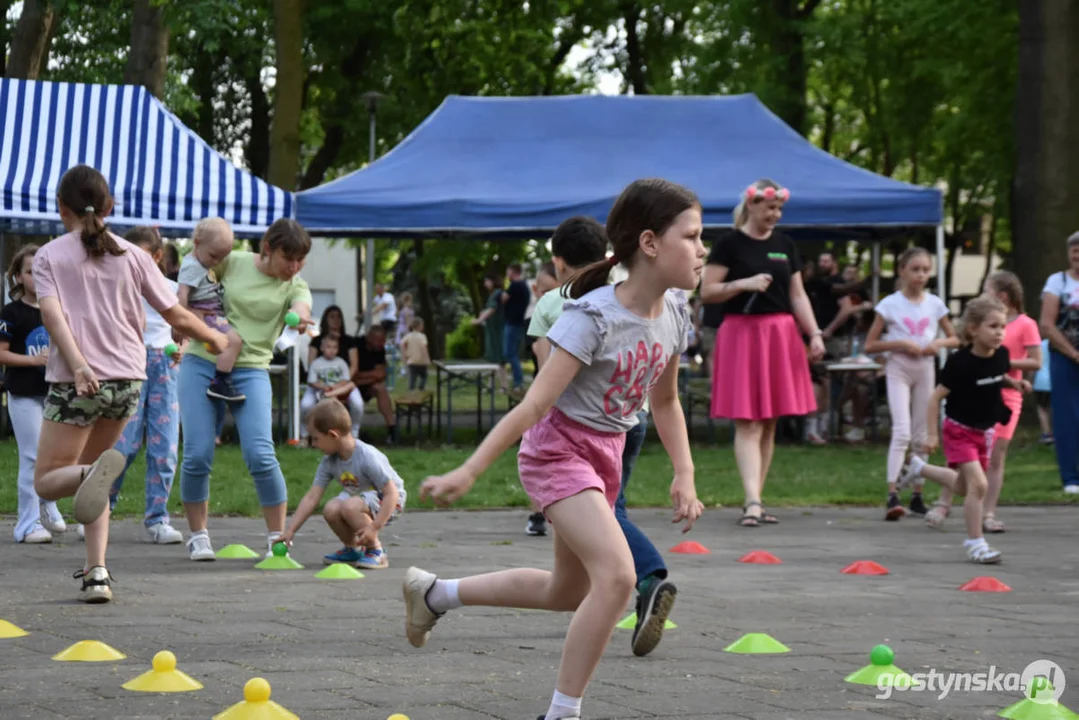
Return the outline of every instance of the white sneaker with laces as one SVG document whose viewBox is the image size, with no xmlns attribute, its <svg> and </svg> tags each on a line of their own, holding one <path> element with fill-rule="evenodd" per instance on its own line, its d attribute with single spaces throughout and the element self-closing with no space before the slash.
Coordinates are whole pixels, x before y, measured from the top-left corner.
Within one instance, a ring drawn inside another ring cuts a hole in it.
<svg viewBox="0 0 1079 720">
<path fill-rule="evenodd" d="M 76 579 L 82 579 L 82 586 L 80 590 L 79 600 L 86 603 L 95 604 L 106 603 L 112 600 L 111 582 L 112 578 L 107 568 L 100 566 L 95 566 L 87 570 L 79 570 L 72 576 Z"/>
<path fill-rule="evenodd" d="M 899 476 L 896 480 L 896 491 L 904 489 L 912 484 L 919 476 L 926 463 L 922 458 L 914 454 L 909 454 L 900 472 Z"/>
<path fill-rule="evenodd" d="M 205 530 L 193 533 L 187 542 L 191 561 L 216 561 L 216 555 L 212 547 L 208 533 Z"/>
<path fill-rule="evenodd" d="M 55 502 L 43 502 L 41 505 L 41 511 L 42 523 L 45 529 L 54 534 L 61 534 L 65 532 L 67 528 L 65 521 L 59 511 L 56 507 Z"/>
<path fill-rule="evenodd" d="M 430 632 L 437 622 L 440 616 L 432 611 L 425 600 L 427 595 L 437 579 L 436 575 L 415 567 L 410 567 L 404 576 L 403 587 L 403 594 L 406 606 L 406 635 L 410 643 L 415 647 L 424 647 Z"/>
<path fill-rule="evenodd" d="M 975 544 L 965 543 L 965 548 L 970 561 L 979 564 L 997 564 L 1001 562 L 1002 558 L 1002 554 L 998 551 L 992 548 L 984 541 Z"/>
<path fill-rule="evenodd" d="M 32 531 L 26 534 L 20 542 L 27 544 L 44 544 L 53 542 L 53 536 L 48 530 L 40 526 L 36 526 Z"/>
<path fill-rule="evenodd" d="M 165 522 L 160 522 L 146 528 L 146 532 L 150 542 L 163 545 L 170 544 L 178 544 L 183 542 L 183 537 L 181 532 Z"/>
<path fill-rule="evenodd" d="M 126 465 L 126 457 L 116 450 L 110 448 L 102 453 L 94 463 L 85 471 L 82 482 L 73 497 L 73 513 L 77 521 L 86 524 L 98 520 L 108 507 L 108 495 L 114 481 L 123 471 Z"/>
</svg>

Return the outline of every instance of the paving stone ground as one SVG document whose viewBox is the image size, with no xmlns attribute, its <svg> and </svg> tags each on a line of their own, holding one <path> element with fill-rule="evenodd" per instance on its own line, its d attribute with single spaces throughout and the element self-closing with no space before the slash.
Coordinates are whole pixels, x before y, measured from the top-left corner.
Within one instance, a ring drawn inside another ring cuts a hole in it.
<svg viewBox="0 0 1079 720">
<path fill-rule="evenodd" d="M 0 718 L 209 718 L 241 699 L 244 682 L 258 675 L 270 681 L 275 700 L 304 719 L 384 720 L 393 712 L 416 720 L 532 720 L 547 709 L 569 615 L 469 607 L 445 616 L 422 651 L 409 646 L 403 635 L 402 574 L 412 563 L 448 577 L 519 566 L 550 567 L 550 539 L 524 536 L 524 512 L 408 512 L 386 535 L 392 568 L 368 573 L 363 580 L 333 582 L 314 579 L 322 554 L 337 548 L 329 531 L 317 516 L 301 532 L 293 555 L 307 568 L 289 573 L 254 570 L 252 561 L 189 562 L 183 547 L 144 544 L 139 522 L 115 523 L 109 563 L 118 580 L 114 603 L 88 607 L 75 601 L 77 583 L 69 575 L 81 565 L 83 549 L 70 531 L 65 542 L 47 546 L 2 545 L 0 617 L 31 631 L 25 638 L 0 640 Z M 869 662 L 869 649 L 882 642 L 894 647 L 897 665 L 909 672 L 1018 673 L 1038 658 L 1057 662 L 1067 681 L 1061 703 L 1079 711 L 1079 583 L 1075 561 L 1079 532 L 1075 508 L 1005 508 L 1001 514 L 1011 532 L 990 539 L 1005 553 L 1003 566 L 978 567 L 964 561 L 960 520 L 939 534 L 913 519 L 884 524 L 879 509 L 774 508 L 783 523 L 754 529 L 736 528 L 734 510 L 709 510 L 689 537 L 711 549 L 711 555 L 665 554 L 680 594 L 671 619 L 678 624 L 647 659 L 631 655 L 628 631 L 618 629 L 584 701 L 587 720 L 644 718 L 789 720 L 989 718 L 1019 698 L 1019 692 L 899 692 L 889 699 L 876 699 L 876 689 L 846 684 L 843 677 Z M 151 657 L 162 648 L 175 652 L 181 669 L 205 684 L 202 691 L 164 696 L 129 692 L 120 685 L 149 668 Z M 259 520 L 214 517 L 210 526 L 216 548 L 235 541 L 259 550 L 265 538 Z M 51 657 L 75 641 L 102 640 L 129 656 L 122 662 L 94 664 L 52 662 Z M 723 648 L 747 632 L 766 632 L 792 649 L 789 654 L 748 656 L 723 652 Z M 662 510 L 640 510 L 632 515 L 664 551 L 684 538 Z M 995 576 L 1013 588 L 1011 593 L 960 593 L 959 585 L 982 574 Z M 860 558 L 882 562 L 892 573 L 884 577 L 844 576 L 839 569 Z M 782 565 L 740 565 L 736 559 L 753 549 L 766 549 L 782 559 Z M 10 517 L 0 531 L 10 538 Z"/>
</svg>

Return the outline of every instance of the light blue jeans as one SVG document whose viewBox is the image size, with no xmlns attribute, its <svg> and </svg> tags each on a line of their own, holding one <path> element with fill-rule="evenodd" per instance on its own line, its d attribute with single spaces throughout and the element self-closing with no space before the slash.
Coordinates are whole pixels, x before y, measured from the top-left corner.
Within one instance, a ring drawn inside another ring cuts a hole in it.
<svg viewBox="0 0 1079 720">
<path fill-rule="evenodd" d="M 14 531 L 15 542 L 21 542 L 27 534 L 41 528 L 39 504 L 40 500 L 34 489 L 34 478 L 40 431 L 43 420 L 44 397 L 32 397 L 16 396 L 8 392 L 8 410 L 17 444 L 19 460 L 17 483 L 17 520 Z M 46 503 L 50 520 L 57 521 L 63 518 L 54 501 Z"/>
<path fill-rule="evenodd" d="M 273 414 L 271 383 L 267 369 L 236 367 L 231 374 L 234 387 L 246 396 L 246 400 L 231 407 L 245 463 L 254 480 L 257 495 L 262 507 L 271 507 L 287 502 L 286 484 L 276 456 L 273 440 Z M 181 468 L 181 498 L 184 503 L 199 503 L 208 501 L 210 493 L 209 482 L 215 451 L 215 430 L 218 402 L 205 394 L 216 372 L 215 364 L 193 355 L 185 355 L 180 367 L 179 391 L 183 437 L 183 458 Z"/>
<path fill-rule="evenodd" d="M 127 462 L 123 473 L 115 480 L 110 493 L 110 507 L 115 508 L 126 474 L 136 458 L 145 438 L 146 443 L 145 506 L 145 527 L 169 522 L 167 504 L 175 475 L 179 438 L 178 369 L 171 366 L 171 361 L 162 349 L 147 348 L 146 372 L 147 380 L 142 384 L 139 404 L 135 413 L 129 420 L 115 449 L 126 456 Z"/>
</svg>

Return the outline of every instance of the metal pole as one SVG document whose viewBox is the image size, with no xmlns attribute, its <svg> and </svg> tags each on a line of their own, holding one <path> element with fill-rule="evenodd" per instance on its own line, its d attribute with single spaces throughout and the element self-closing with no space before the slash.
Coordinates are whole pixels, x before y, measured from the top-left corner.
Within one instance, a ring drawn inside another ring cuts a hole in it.
<svg viewBox="0 0 1079 720">
<path fill-rule="evenodd" d="M 290 430 L 290 439 L 297 444 L 300 439 L 300 405 L 299 398 L 300 376 L 300 367 L 297 345 L 288 350 L 289 390 L 288 396 L 290 416 L 289 420 Z"/>
<path fill-rule="evenodd" d="M 879 302 L 880 296 L 880 280 L 881 258 L 881 245 L 880 241 L 875 241 L 872 246 L 872 271 L 873 275 L 872 282 L 872 299 L 874 306 Z"/>
<path fill-rule="evenodd" d="M 373 238 L 367 238 L 364 261 L 366 287 L 365 292 L 364 327 L 369 330 L 372 325 L 372 315 L 371 310 L 373 306 L 375 275 L 375 244 Z M 382 96 L 375 92 L 369 92 L 364 95 L 369 113 L 369 165 L 374 163 L 376 158 L 376 125 L 377 105 Z"/>
<path fill-rule="evenodd" d="M 936 242 L 937 274 L 938 284 L 937 293 L 941 300 L 947 302 L 945 273 L 946 269 L 945 238 L 944 228 L 942 224 L 937 226 L 936 233 Z"/>
</svg>

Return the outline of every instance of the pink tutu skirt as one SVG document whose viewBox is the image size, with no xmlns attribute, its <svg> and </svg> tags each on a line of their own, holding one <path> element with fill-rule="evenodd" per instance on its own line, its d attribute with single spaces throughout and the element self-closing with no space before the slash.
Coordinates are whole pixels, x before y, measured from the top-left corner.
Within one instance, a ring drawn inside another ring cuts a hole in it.
<svg viewBox="0 0 1079 720">
<path fill-rule="evenodd" d="M 784 313 L 763 315 L 727 315 L 719 328 L 713 362 L 711 417 L 740 420 L 762 420 L 790 416 L 800 416 L 815 412 L 817 408 L 810 374 L 808 358 L 802 338 L 792 315 Z"/>
</svg>

